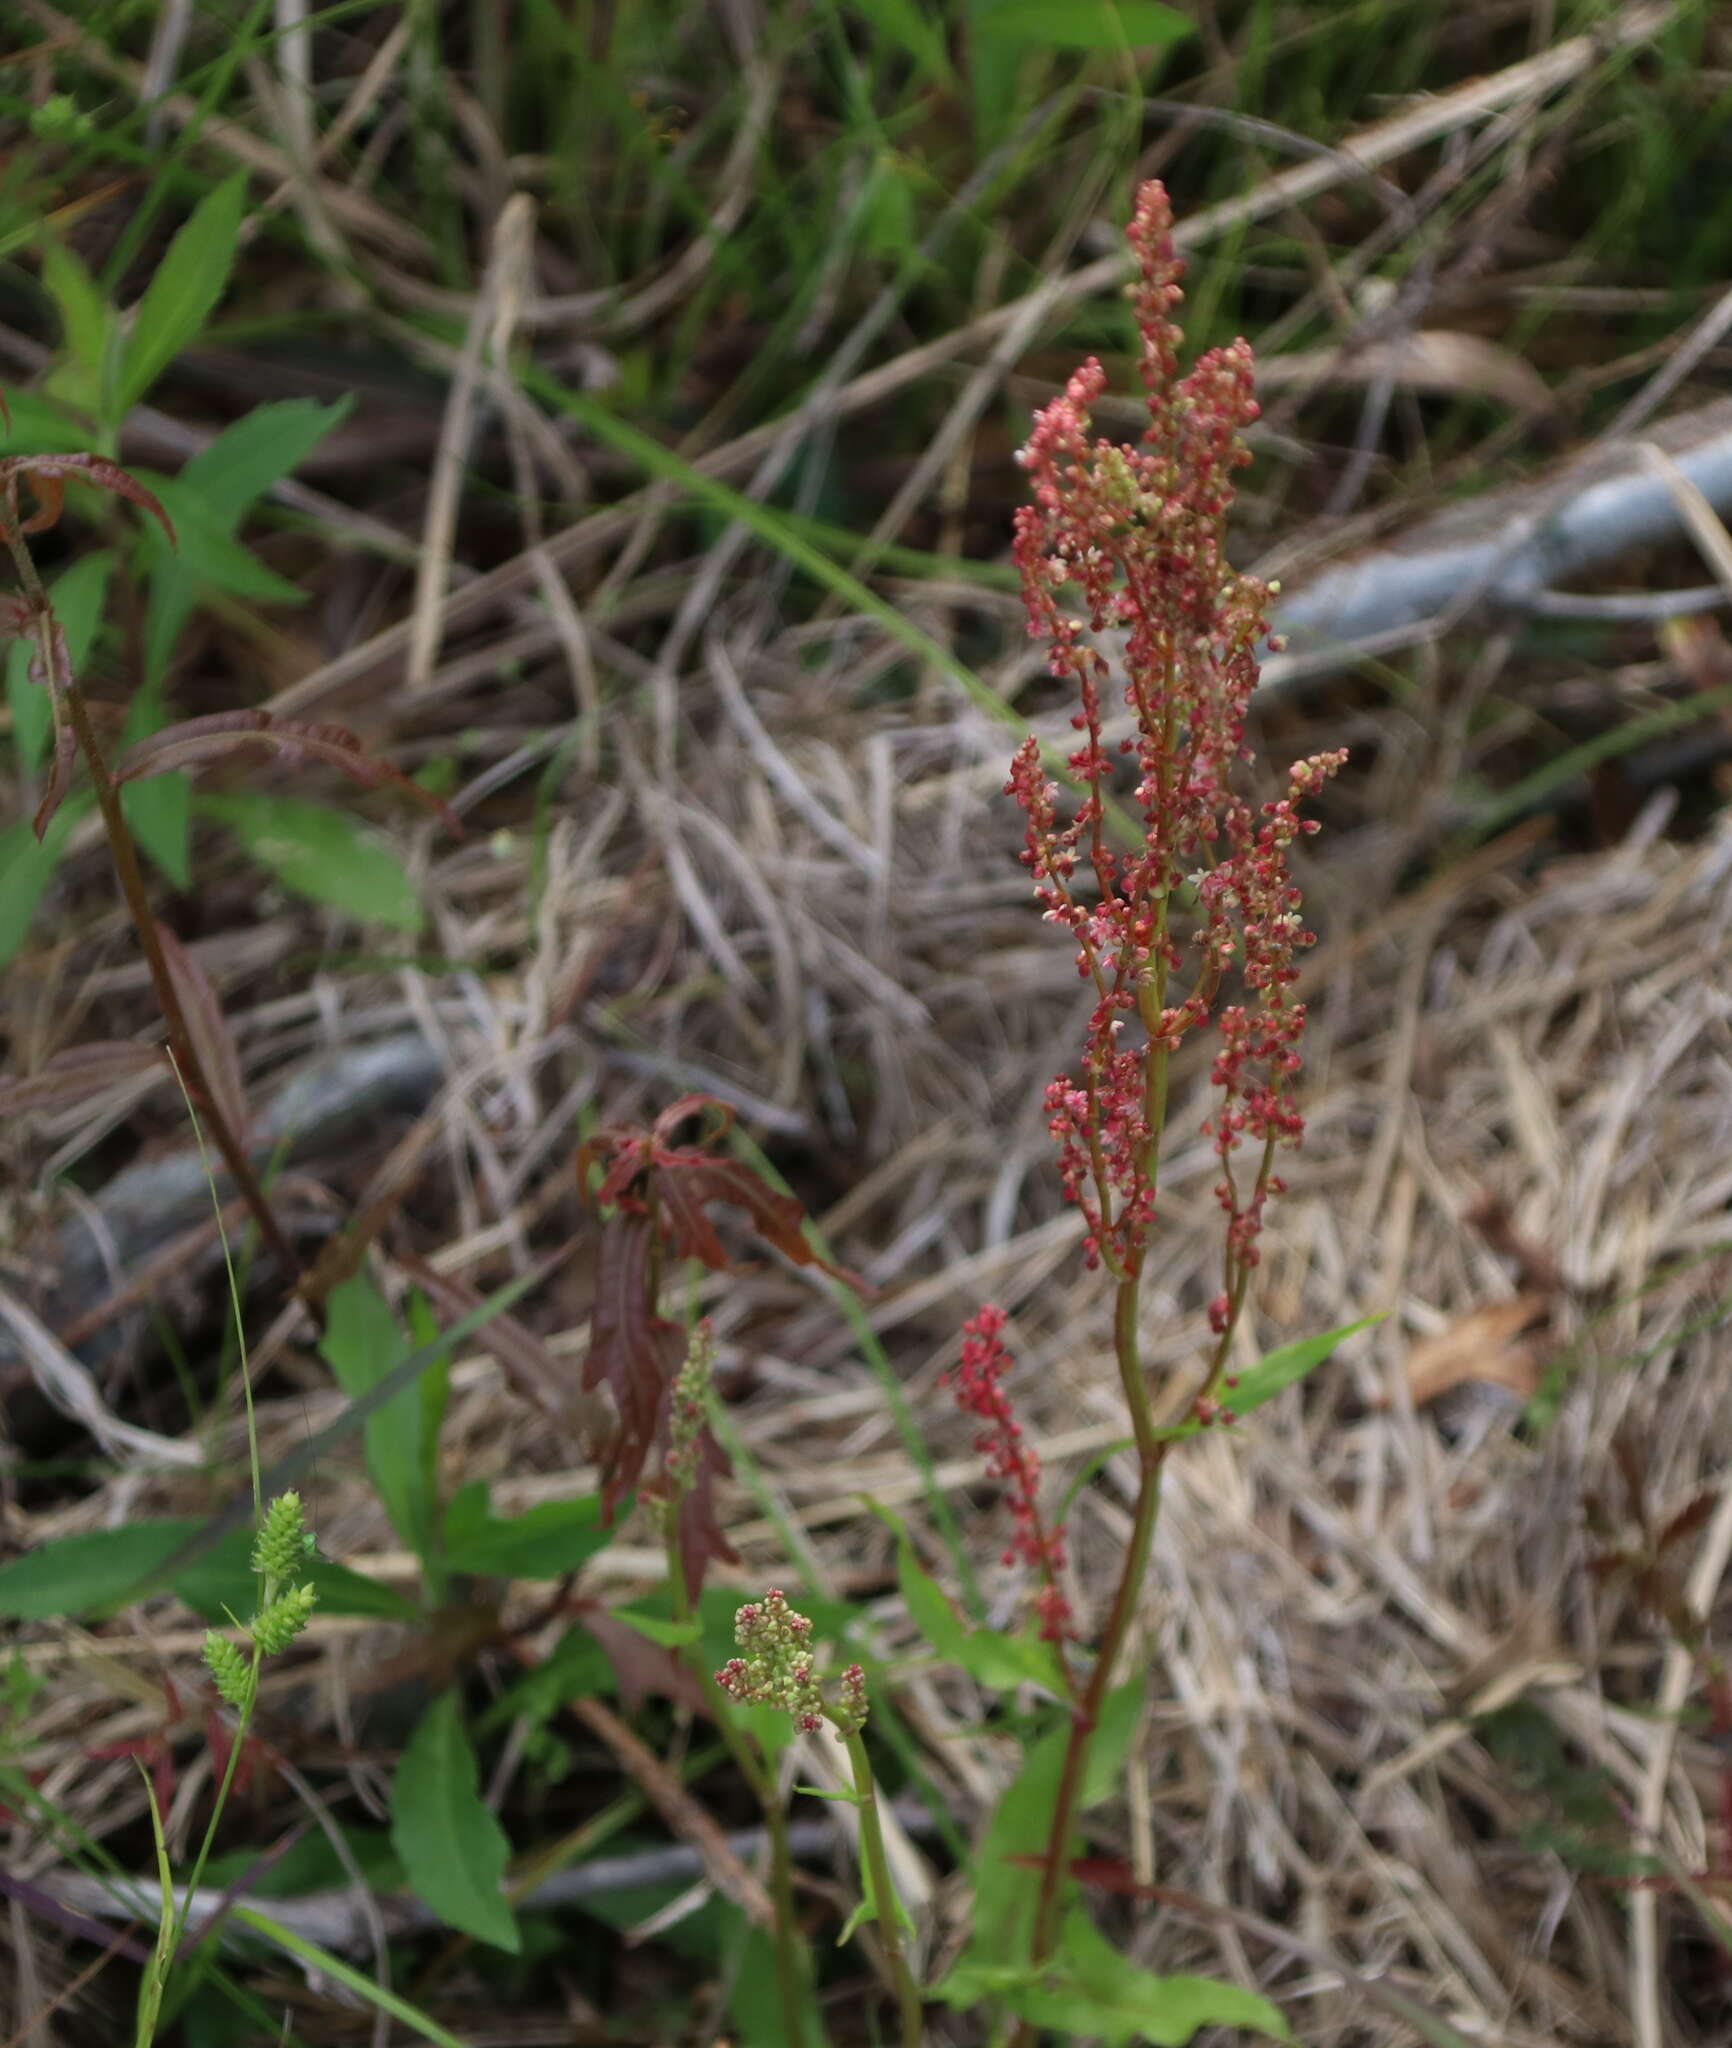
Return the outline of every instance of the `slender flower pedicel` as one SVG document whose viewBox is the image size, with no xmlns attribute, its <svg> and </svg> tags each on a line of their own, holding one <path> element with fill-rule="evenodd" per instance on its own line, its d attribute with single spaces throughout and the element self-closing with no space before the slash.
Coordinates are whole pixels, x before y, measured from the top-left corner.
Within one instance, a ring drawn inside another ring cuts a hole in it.
<svg viewBox="0 0 1732 2048">
<path fill-rule="evenodd" d="M 1257 1255 L 1279 1147 L 1299 1142 L 1303 1125 L 1292 1094 L 1305 1012 L 1293 995 L 1295 952 L 1310 943 L 1287 862 L 1292 845 L 1318 828 L 1298 810 L 1344 763 L 1339 751 L 1295 763 L 1280 797 L 1256 807 L 1235 788 L 1271 587 L 1232 569 L 1224 549 L 1235 471 L 1249 459 L 1242 433 L 1257 416 L 1251 347 L 1242 339 L 1204 354 L 1183 378 L 1178 372 L 1180 276 L 1166 191 L 1154 181 L 1140 187 L 1128 236 L 1137 271 L 1130 288 L 1150 423 L 1135 446 L 1093 437 L 1090 412 L 1106 386 L 1105 370 L 1091 358 L 1038 416 L 1022 456 L 1034 500 L 1016 514 L 1014 550 L 1032 634 L 1049 642 L 1051 673 L 1077 690 L 1071 796 L 1047 773 L 1034 736 L 1016 753 L 1006 786 L 1026 815 L 1024 859 L 1046 917 L 1071 934 L 1079 976 L 1095 994 L 1078 1063 L 1051 1083 L 1045 1100 L 1065 1193 L 1085 1218 L 1085 1259 L 1115 1281 L 1114 1349 L 1141 1473 L 1131 1533 L 1092 1669 L 1075 1690 L 1068 1748 L 1045 1853 L 1031 1959 L 1051 1954 L 1089 1748 L 1147 1573 L 1169 1435 L 1156 1425 L 1140 1353 L 1140 1286 L 1158 1213 L 1158 1168 L 1172 1054 L 1212 1024 L 1214 1106 L 1205 1127 L 1220 1161 L 1215 1193 L 1224 1217 L 1221 1281 L 1207 1312 L 1211 1339 L 1191 1404 L 1200 1422 L 1232 1421 L 1218 1397 Z M 969 1324 L 959 1382 L 963 1403 L 989 1425 L 979 1444 L 1010 1488 L 1019 1527 L 1010 1552 L 1050 1574 L 1063 1539 L 1037 1520 L 1034 1464 L 1003 1404 L 1001 1313 L 987 1308 Z M 1120 633 L 1129 734 L 1109 746 L 1111 668 L 1097 642 Z M 1114 843 L 1123 805 L 1135 821 L 1135 844 Z M 1067 1630 L 1049 1607 L 1044 1632 Z"/>
</svg>

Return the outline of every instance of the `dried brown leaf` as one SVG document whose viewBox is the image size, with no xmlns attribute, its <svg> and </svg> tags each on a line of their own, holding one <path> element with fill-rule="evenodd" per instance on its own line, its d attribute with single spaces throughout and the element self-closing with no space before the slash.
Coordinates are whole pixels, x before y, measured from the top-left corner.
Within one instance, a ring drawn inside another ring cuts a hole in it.
<svg viewBox="0 0 1732 2048">
<path fill-rule="evenodd" d="M 210 1106 L 237 1140 L 244 1142 L 249 1119 L 239 1055 L 213 982 L 173 932 L 159 922 L 155 929 Z"/>
<path fill-rule="evenodd" d="M 1415 1406 L 1423 1406 L 1465 1382 L 1502 1385 L 1526 1400 L 1536 1391 L 1543 1363 L 1543 1347 L 1538 1341 L 1524 1341 L 1524 1335 L 1546 1319 L 1551 1305 L 1550 1295 L 1529 1291 L 1505 1301 L 1486 1304 L 1461 1317 L 1436 1336 L 1421 1340 L 1410 1349 L 1405 1367 L 1409 1391 Z"/>
<path fill-rule="evenodd" d="M 365 788 L 393 787 L 405 791 L 441 817 L 459 835 L 464 827 L 447 805 L 388 762 L 367 752 L 358 736 L 341 726 L 278 720 L 269 712 L 255 709 L 205 715 L 185 721 L 141 739 L 128 749 L 114 768 L 114 780 L 123 783 L 178 770 L 198 768 L 247 748 L 260 746 L 279 753 L 288 765 L 299 766 L 313 758 L 335 767 Z"/>
<path fill-rule="evenodd" d="M 170 1073 L 161 1048 L 136 1041 L 96 1042 L 64 1049 L 52 1056 L 32 1075 L 0 1079 L 0 1114 L 17 1114 L 83 1101 L 111 1087 L 154 1069 L 163 1079 Z"/>
</svg>

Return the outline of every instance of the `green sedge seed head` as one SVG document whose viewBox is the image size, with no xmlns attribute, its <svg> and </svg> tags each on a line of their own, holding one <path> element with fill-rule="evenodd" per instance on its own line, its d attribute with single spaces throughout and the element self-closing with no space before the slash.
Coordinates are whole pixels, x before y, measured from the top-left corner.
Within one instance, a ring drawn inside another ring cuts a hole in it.
<svg viewBox="0 0 1732 2048">
<path fill-rule="evenodd" d="M 221 1698 L 232 1707 L 239 1709 L 245 1705 L 250 1677 L 250 1665 L 244 1654 L 232 1640 L 216 1631 L 207 1632 L 203 1647 L 203 1657 Z"/>
<path fill-rule="evenodd" d="M 283 1651 L 305 1627 L 316 1603 L 316 1588 L 310 1584 L 304 1584 L 278 1597 L 256 1615 L 249 1631 L 262 1654 L 273 1655 Z"/>
<path fill-rule="evenodd" d="M 311 1540 L 305 1528 L 301 1500 L 298 1492 L 288 1491 L 274 1499 L 266 1510 L 252 1554 L 252 1566 L 255 1573 L 272 1578 L 287 1578 L 300 1568 Z"/>
</svg>

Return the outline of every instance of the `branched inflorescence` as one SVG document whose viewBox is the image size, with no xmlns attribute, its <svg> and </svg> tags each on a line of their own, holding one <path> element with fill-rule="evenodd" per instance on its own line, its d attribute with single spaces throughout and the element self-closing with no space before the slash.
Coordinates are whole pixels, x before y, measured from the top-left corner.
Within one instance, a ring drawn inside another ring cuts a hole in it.
<svg viewBox="0 0 1732 2048">
<path fill-rule="evenodd" d="M 1295 838 L 1316 829 L 1296 808 L 1342 764 L 1334 752 L 1294 765 L 1285 796 L 1256 810 L 1230 787 L 1257 676 L 1256 643 L 1266 635 L 1269 587 L 1230 568 L 1223 546 L 1235 470 L 1248 459 L 1242 432 L 1256 417 L 1251 349 L 1243 339 L 1205 354 L 1182 379 L 1177 372 L 1179 277 L 1166 192 L 1153 181 L 1140 189 L 1129 237 L 1139 273 L 1131 288 L 1150 423 L 1137 446 L 1091 438 L 1091 409 L 1106 385 L 1100 363 L 1089 359 L 1038 418 L 1022 456 L 1036 501 L 1017 513 L 1015 547 L 1032 634 L 1050 641 L 1052 673 L 1078 689 L 1077 743 L 1067 762 L 1083 793 L 1067 819 L 1033 736 L 1016 754 L 1007 786 L 1027 815 L 1025 859 L 1047 916 L 1073 933 L 1079 974 L 1096 992 L 1080 1069 L 1053 1081 L 1046 1099 L 1066 1192 L 1087 1219 L 1087 1255 L 1122 1279 L 1139 1272 L 1155 1208 L 1155 1157 L 1165 1105 L 1167 1057 L 1213 1015 L 1225 978 L 1236 967 L 1244 998 L 1220 1010 L 1214 1080 L 1223 1098 L 1209 1125 L 1223 1167 L 1217 1194 L 1228 1216 L 1226 1276 L 1211 1315 L 1218 1332 L 1229 1326 L 1256 1255 L 1274 1148 L 1301 1134 L 1291 1088 L 1305 1012 L 1291 997 L 1294 951 L 1307 943 L 1285 857 Z M 1109 667 L 1092 636 L 1124 631 L 1125 701 L 1135 725 L 1117 750 L 1133 757 L 1140 843 L 1126 850 L 1109 844 L 1110 789 L 1116 766 L 1105 735 Z M 1183 947 L 1172 911 L 1187 883 L 1195 885 L 1194 932 Z M 1235 1155 L 1246 1140 L 1261 1151 L 1253 1174 L 1235 1172 Z"/>
<path fill-rule="evenodd" d="M 1012 1362 L 1001 1336 L 1007 1319 L 1003 1310 L 987 1304 L 965 1323 L 959 1366 L 949 1378 L 959 1407 L 981 1425 L 974 1439 L 974 1450 L 985 1458 L 987 1476 L 1005 1482 L 1014 1530 L 1000 1560 L 1006 1565 L 1023 1562 L 1033 1568 L 1042 1582 L 1035 1600 L 1043 1637 L 1061 1640 L 1069 1631 L 1070 1609 L 1056 1578 L 1066 1559 L 1063 1531 L 1046 1526 L 1039 1504 L 1040 1459 L 1026 1441 L 1021 1423 L 1015 1417 L 1002 1379 Z"/>
<path fill-rule="evenodd" d="M 868 1716 L 864 1671 L 852 1664 L 838 1676 L 836 1698 L 827 1698 L 819 1681 L 810 1619 L 792 1609 L 782 1591 L 772 1589 L 759 1601 L 746 1603 L 736 1613 L 735 1638 L 739 1653 L 714 1674 L 721 1689 L 740 1703 L 769 1706 L 789 1713 L 803 1732 L 814 1733 L 828 1720 L 845 1735 L 856 1734 Z"/>
</svg>

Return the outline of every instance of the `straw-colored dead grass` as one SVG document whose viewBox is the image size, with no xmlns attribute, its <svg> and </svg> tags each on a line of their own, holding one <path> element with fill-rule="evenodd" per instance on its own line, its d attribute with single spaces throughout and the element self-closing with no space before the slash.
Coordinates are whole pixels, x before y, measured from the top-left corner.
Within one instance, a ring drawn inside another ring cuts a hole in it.
<svg viewBox="0 0 1732 2048">
<path fill-rule="evenodd" d="M 1153 1705 L 1130 1804 L 1104 1830 L 1140 1875 L 1273 1920 L 1311 1956 L 1283 1955 L 1243 1927 L 1139 1909 L 1133 1943 L 1145 1961 L 1254 1975 L 1285 2002 L 1307 2044 L 1408 2041 L 1412 2030 L 1331 1974 L 1330 1959 L 1429 2002 L 1471 2038 L 1521 2042 L 1713 2039 L 1718 2004 L 1697 1907 L 1604 1876 L 1615 1839 L 1583 1842 L 1568 1810 L 1603 1780 L 1671 1866 L 1699 1872 L 1718 1851 L 1716 1757 L 1699 1728 L 1657 1713 L 1667 1644 L 1626 1586 L 1590 1577 L 1582 1501 L 1594 1491 L 1628 1524 L 1612 1448 L 1622 1435 L 1656 1521 L 1720 1483 L 1731 1442 L 1719 1320 L 1732 1131 L 1723 965 L 1732 910 L 1732 831 L 1679 845 L 1655 810 L 1612 852 L 1557 859 L 1524 830 L 1408 896 L 1393 893 L 1378 827 L 1343 806 L 1311 876 L 1324 943 L 1312 959 L 1310 1132 L 1270 1235 L 1257 1329 L 1267 1342 L 1384 1311 L 1300 1391 L 1174 1461 L 1143 1617 Z M 579 795 L 554 822 L 534 943 L 521 970 L 448 982 L 317 980 L 304 1001 L 235 1010 L 259 1059 L 419 1022 L 463 1084 L 435 1103 L 416 1216 L 447 1211 L 463 1226 L 437 1263 L 485 1282 L 566 1216 L 572 1118 L 585 1102 L 616 1115 L 696 1085 L 733 1095 L 817 1208 L 839 1253 L 874 1283 L 869 1315 L 916 1404 L 983 1561 L 999 1528 L 937 1381 L 964 1313 L 986 1296 L 1014 1311 L 1021 1404 L 1058 1484 L 1121 1438 L 1100 1289 L 1081 1271 L 1074 1220 L 1056 1204 L 1038 1097 L 1078 1023 L 1069 958 L 1028 905 L 998 784 L 1004 735 L 921 683 L 902 705 L 861 707 L 861 636 L 842 629 L 826 663 L 715 639 L 677 688 L 672 764 L 658 777 L 640 753 L 620 796 Z M 858 1507 L 867 1493 L 922 1523 L 921 1486 L 845 1323 L 805 1277 L 760 1265 L 711 1289 L 737 1424 L 814 1577 L 863 1598 L 908 1647 L 884 1529 Z M 86 1755 L 161 1722 L 160 1673 L 194 1686 L 197 1631 L 166 1606 L 94 1640 L 43 1629 L 25 1656 L 54 1675 L 31 1729 L 50 1793 L 102 1838 L 143 1817 L 133 1765 Z M 1213 1284 L 1214 1218 L 1197 1070 L 1179 1092 L 1164 1180 L 1169 1226 L 1146 1336 L 1178 1408 Z M 587 1485 L 587 1474 L 479 1356 L 458 1367 L 446 1466 L 516 1506 Z M 314 1748 L 345 1737 L 400 1637 L 329 1619 L 277 1708 Z M 988 1811 L 1013 1757 L 978 1733 L 967 1687 L 916 1671 L 906 1705 L 959 1816 Z M 453 952 L 522 946 L 520 856 L 431 849 L 430 886 Z M 311 1493 L 325 1547 L 372 1570 L 408 1572 L 350 1463 L 322 1472 Z M 1074 1599 L 1084 1614 L 1125 1531 L 1128 1478 L 1111 1458 L 1073 1511 Z M 193 1503 L 187 1482 L 132 1474 L 16 1532 L 34 1538 Z M 290 1347 L 261 1412 L 267 1460 L 340 1405 Z M 740 1492 L 731 1515 L 750 1585 L 787 1565 L 777 1526 Z M 580 1279 L 534 1318 L 573 1377 L 584 1343 Z M 654 1546 L 632 1538 L 602 1559 L 593 1586 L 626 1593 L 660 1569 Z M 1416 1348 L 1443 1337 L 1451 1390 L 1415 1409 L 1409 1377 Z M 1507 1387 L 1550 1371 L 1556 1414 L 1536 1431 Z M 376 1814 L 382 1766 L 357 1756 L 332 1783 Z M 185 1773 L 172 1827 L 183 1844 L 207 1766 Z M 20 1875 L 50 1874 L 52 1852 L 22 1844 Z M 935 1893 L 933 1950 L 952 1937 Z M 1004 1617 L 1016 1594 L 987 1570 Z"/>
</svg>

